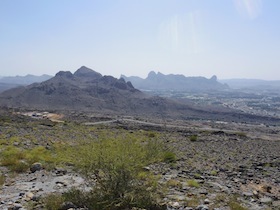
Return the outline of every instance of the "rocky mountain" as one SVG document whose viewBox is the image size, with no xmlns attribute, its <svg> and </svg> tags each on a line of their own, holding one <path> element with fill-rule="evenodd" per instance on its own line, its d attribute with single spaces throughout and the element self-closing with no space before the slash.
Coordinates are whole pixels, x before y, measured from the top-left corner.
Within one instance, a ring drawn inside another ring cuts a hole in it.
<svg viewBox="0 0 280 210">
<path fill-rule="evenodd" d="M 111 111 L 112 110 L 117 110 L 121 107 L 125 107 L 125 102 L 131 98 L 140 97 L 144 94 L 134 88 L 130 82 L 125 82 L 124 79 L 117 79 L 110 76 L 104 76 L 84 66 L 83 66 L 73 74 L 69 71 L 60 71 L 53 78 L 41 83 L 37 83 L 24 87 L 20 87 L 8 90 L 2 93 L 0 97 L 1 99 L 1 105 L 12 107 L 26 107 L 39 109 L 68 110 L 99 110 L 99 109 Z"/>
<path fill-rule="evenodd" d="M 60 71 L 52 78 L 41 83 L 36 83 L 26 86 L 19 87 L 8 90 L 0 94 L 0 107 L 4 107 L 28 110 L 61 111 L 89 112 L 91 113 L 138 116 L 142 117 L 166 119 L 204 119 L 234 121 L 261 121 L 262 123 L 269 122 L 279 122 L 279 119 L 272 119 L 244 114 L 228 108 L 222 107 L 209 106 L 205 107 L 196 105 L 190 102 L 180 102 L 160 97 L 148 95 L 134 88 L 131 82 L 127 82 L 122 78 L 118 79 L 111 76 L 104 76 L 82 65 L 73 75 L 70 71 Z"/>
<path fill-rule="evenodd" d="M 169 90 L 179 91 L 198 92 L 204 92 L 216 90 L 220 90 L 229 89 L 228 85 L 219 83 L 216 76 L 214 76 L 209 79 L 202 77 L 186 77 L 183 75 L 175 75 L 173 74 L 165 75 L 160 72 L 156 73 L 152 70 L 148 75 L 146 79 L 141 78 L 136 76 L 128 77 L 121 75 L 121 78 L 125 79 L 126 81 L 130 81 L 137 88 L 143 90 L 158 90 L 162 91 Z"/>
<path fill-rule="evenodd" d="M 52 76 L 44 74 L 45 75 L 38 76 L 27 74 L 29 75 L 23 76 L 14 76 L 2 77 L 0 79 L 0 92 L 2 92 L 11 88 L 20 86 L 24 86 L 29 85 L 33 83 L 39 83 L 47 80 L 51 78 Z"/>
</svg>

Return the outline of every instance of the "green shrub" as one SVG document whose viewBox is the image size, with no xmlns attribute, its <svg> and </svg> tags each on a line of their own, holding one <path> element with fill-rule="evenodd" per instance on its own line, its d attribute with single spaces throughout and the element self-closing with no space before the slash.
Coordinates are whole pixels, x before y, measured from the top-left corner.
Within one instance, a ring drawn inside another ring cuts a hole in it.
<svg viewBox="0 0 280 210">
<path fill-rule="evenodd" d="M 167 186 L 171 187 L 175 187 L 180 188 L 182 187 L 182 183 L 180 181 L 173 179 L 171 179 L 167 181 Z"/>
<path fill-rule="evenodd" d="M 3 152 L 2 150 L 1 157 L 1 164 L 2 166 L 6 166 L 12 171 L 19 173 L 25 172 L 29 167 L 29 165 L 24 161 L 25 155 L 24 150 L 22 150 L 16 147 L 12 146 L 7 146 Z"/>
<path fill-rule="evenodd" d="M 195 197 L 190 198 L 192 199 L 187 200 L 187 205 L 190 207 L 194 207 L 194 208 L 198 206 L 200 203 L 200 202 L 199 198 Z"/>
<path fill-rule="evenodd" d="M 143 167 L 159 159 L 162 152 L 159 151 L 161 147 L 154 147 L 154 151 L 156 155 L 150 155 L 150 149 L 149 147 L 152 142 L 148 142 L 141 139 L 136 138 L 132 135 L 123 135 L 119 136 L 114 136 L 114 138 L 103 138 L 100 135 L 100 139 L 75 148 L 76 153 L 72 160 L 75 164 L 87 178 L 95 183 L 92 191 L 87 193 L 75 190 L 67 195 L 70 201 L 74 197 L 76 201 L 75 205 L 81 205 L 80 201 L 87 204 L 89 209 L 124 209 L 133 207 L 142 208 L 149 208 L 157 204 L 158 188 L 156 178 L 143 172 Z"/>
<path fill-rule="evenodd" d="M 190 141 L 194 142 L 198 140 L 198 136 L 197 135 L 193 135 L 191 136 L 190 137 Z"/>
<path fill-rule="evenodd" d="M 171 163 L 177 162 L 176 161 L 176 155 L 172 152 L 165 152 L 164 155 L 163 160 L 164 158 L 164 162 Z"/>
<path fill-rule="evenodd" d="M 192 187 L 196 187 L 196 188 L 200 187 L 200 184 L 195 180 L 192 179 L 187 181 L 188 186 Z"/>
<path fill-rule="evenodd" d="M 235 201 L 231 201 L 230 203 L 229 201 L 229 206 L 231 210 L 246 210 L 248 209 L 242 206 L 237 202 Z"/>
<path fill-rule="evenodd" d="M 63 197 L 59 194 L 57 193 L 53 193 L 55 194 L 50 194 L 43 198 L 43 201 L 45 205 L 45 208 L 48 210 L 56 210 L 60 209 L 64 201 Z"/>
<path fill-rule="evenodd" d="M 98 202 L 98 201 L 93 195 L 92 191 L 88 192 L 85 192 L 81 190 L 74 188 L 71 189 L 63 194 L 63 199 L 66 201 L 72 202 L 74 204 L 79 207 L 81 207 L 85 206 L 90 209 L 96 209 L 99 207 Z"/>
<path fill-rule="evenodd" d="M 38 162 L 51 163 L 55 161 L 53 157 L 52 156 L 51 151 L 47 150 L 46 149 L 46 148 L 42 146 L 39 146 L 27 151 L 26 152 L 26 159 L 28 163 L 32 164 L 36 162 Z"/>
<path fill-rule="evenodd" d="M 29 169 L 29 165 L 24 161 L 17 161 L 16 163 L 10 166 L 10 169 L 15 172 L 17 173 L 21 173 L 25 172 Z"/>
<path fill-rule="evenodd" d="M 213 170 L 209 173 L 213 176 L 215 176 L 219 173 L 215 170 Z"/>
<path fill-rule="evenodd" d="M 52 156 L 50 151 L 46 150 L 44 147 L 40 146 L 34 148 L 30 150 L 25 150 L 12 146 L 7 146 L 1 153 L 1 155 L 0 162 L 2 166 L 6 166 L 12 171 L 19 173 L 25 172 L 29 167 L 32 163 L 37 162 L 49 163 L 53 163 L 55 160 Z"/>
<path fill-rule="evenodd" d="M 154 138 L 158 135 L 154 132 L 150 131 L 149 133 L 148 131 L 148 137 L 150 138 Z"/>
</svg>

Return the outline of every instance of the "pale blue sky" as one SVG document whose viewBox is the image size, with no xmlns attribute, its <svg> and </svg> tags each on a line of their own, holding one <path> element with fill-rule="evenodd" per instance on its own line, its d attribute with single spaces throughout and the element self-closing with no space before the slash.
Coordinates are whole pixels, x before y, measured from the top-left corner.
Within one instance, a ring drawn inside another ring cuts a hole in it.
<svg viewBox="0 0 280 210">
<path fill-rule="evenodd" d="M 111 75 L 118 77 L 122 74 L 129 76 L 134 75 L 146 77 L 150 70 L 159 71 L 165 74 L 183 74 L 187 76 L 201 76 L 210 77 L 215 74 L 221 79 L 232 78 L 251 78 L 275 80 L 280 78 L 280 1 L 276 0 L 0 0 L 0 76 L 33 74 L 38 75 L 46 73 L 53 75 L 60 70 L 69 70 L 73 72 L 81 66 L 85 65 L 105 75 Z"/>
</svg>

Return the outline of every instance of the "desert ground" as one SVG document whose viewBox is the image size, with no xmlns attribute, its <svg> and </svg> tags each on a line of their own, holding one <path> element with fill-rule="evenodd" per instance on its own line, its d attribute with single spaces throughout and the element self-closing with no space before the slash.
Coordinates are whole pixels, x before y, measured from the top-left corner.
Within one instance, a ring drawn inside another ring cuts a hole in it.
<svg viewBox="0 0 280 210">
<path fill-rule="evenodd" d="M 74 159 L 78 159 L 82 152 L 81 144 L 89 144 L 93 139 L 98 140 L 114 138 L 120 140 L 129 138 L 151 143 L 150 156 L 157 152 L 166 154 L 141 165 L 144 173 L 151 175 L 157 187 L 152 193 L 156 198 L 156 206 L 141 207 L 128 205 L 127 209 L 192 209 L 230 210 L 241 209 L 261 210 L 262 209 L 280 209 L 280 141 L 279 137 L 280 127 L 276 125 L 255 124 L 200 120 L 187 121 L 146 118 L 127 116 L 103 116 L 99 114 L 62 113 L 15 112 L 11 110 L 1 110 L 0 129 L 1 173 L 0 209 L 97 209 L 95 208 L 80 204 L 72 197 L 66 201 L 58 197 L 73 188 L 83 191 L 90 191 L 98 181 L 97 177 L 90 179 Z M 137 160 L 132 160 L 132 165 L 138 165 Z M 137 149 L 129 155 L 136 155 Z M 113 209 L 123 209 L 116 205 Z M 158 147 L 165 148 L 158 152 Z"/>
</svg>

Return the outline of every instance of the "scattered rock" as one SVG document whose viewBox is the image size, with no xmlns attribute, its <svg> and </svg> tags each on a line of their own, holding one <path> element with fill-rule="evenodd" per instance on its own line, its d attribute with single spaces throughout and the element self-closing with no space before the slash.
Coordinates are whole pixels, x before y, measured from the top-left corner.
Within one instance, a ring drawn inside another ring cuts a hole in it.
<svg viewBox="0 0 280 210">
<path fill-rule="evenodd" d="M 62 175 L 60 176 L 67 174 L 67 170 L 63 168 L 56 168 L 55 171 L 56 175 Z"/>
<path fill-rule="evenodd" d="M 259 197 L 259 195 L 258 191 L 254 190 L 253 189 L 253 194 L 255 197 Z"/>
<path fill-rule="evenodd" d="M 250 192 L 244 192 L 241 194 L 245 197 L 253 197 L 254 194 Z"/>
<path fill-rule="evenodd" d="M 210 200 L 209 199 L 205 199 L 204 202 L 204 204 L 210 204 Z"/>
<path fill-rule="evenodd" d="M 71 202 L 64 202 L 61 207 L 60 209 L 63 210 L 65 210 L 74 209 L 78 207 L 76 206 Z"/>
<path fill-rule="evenodd" d="M 280 208 L 280 200 L 278 201 L 274 201 L 272 204 L 273 207 L 277 207 Z"/>
<path fill-rule="evenodd" d="M 271 193 L 272 187 L 270 186 L 266 185 L 262 187 L 263 189 L 264 191 L 265 189 L 265 192 Z"/>
<path fill-rule="evenodd" d="M 268 197 L 264 197 L 260 199 L 260 202 L 264 204 L 267 204 L 272 202 L 273 201 L 272 198 Z"/>
<path fill-rule="evenodd" d="M 200 205 L 196 207 L 196 210 L 209 210 L 208 206 L 204 205 Z"/>
<path fill-rule="evenodd" d="M 37 171 L 40 171 L 42 168 L 42 164 L 37 162 L 38 163 L 33 163 L 30 168 L 30 171 L 33 173 Z"/>
<path fill-rule="evenodd" d="M 13 203 L 13 210 L 18 210 L 22 208 L 23 206 L 20 204 L 19 203 L 15 203 L 14 205 Z"/>
</svg>

